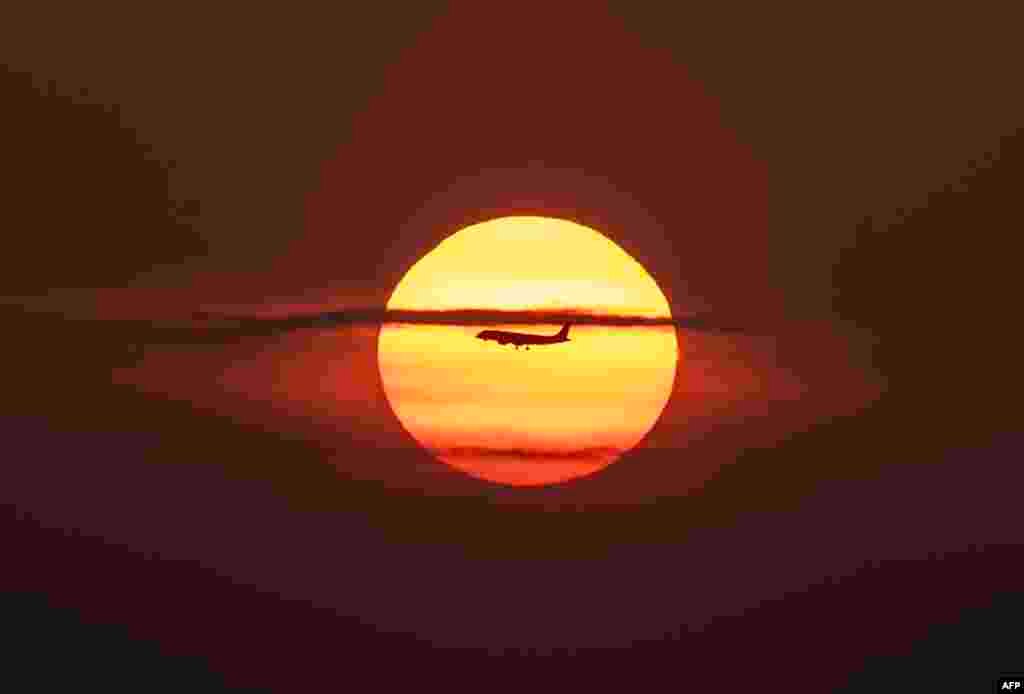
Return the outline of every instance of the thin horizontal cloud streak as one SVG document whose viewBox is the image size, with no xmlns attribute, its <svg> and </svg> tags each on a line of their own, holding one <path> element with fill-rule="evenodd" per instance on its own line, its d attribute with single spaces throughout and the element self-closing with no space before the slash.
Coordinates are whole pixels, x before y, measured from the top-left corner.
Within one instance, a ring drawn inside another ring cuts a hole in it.
<svg viewBox="0 0 1024 694">
<path fill-rule="evenodd" d="M 410 385 L 399 383 L 392 386 L 392 393 L 395 398 L 407 402 L 414 402 L 432 404 L 439 407 L 466 404 L 482 403 L 494 399 L 491 395 L 477 391 L 474 385 L 461 382 L 443 384 L 442 388 L 422 384 Z M 621 389 L 609 387 L 605 389 L 592 388 L 581 394 L 579 399 L 563 400 L 575 410 L 600 409 L 607 406 L 594 402 L 594 398 L 601 397 L 615 398 L 618 404 L 625 400 L 632 406 L 644 406 L 660 402 L 660 398 L 645 391 L 623 393 Z M 523 392 L 504 395 L 505 403 L 511 408 L 533 404 L 533 396 L 549 394 L 545 390 L 537 393 Z"/>
<path fill-rule="evenodd" d="M 215 346 L 247 338 L 269 338 L 288 333 L 305 330 L 329 330 L 343 327 L 397 325 L 444 325 L 455 326 L 498 325 L 559 325 L 569 322 L 578 326 L 667 327 L 705 332 L 765 335 L 772 331 L 737 325 L 735 321 L 719 320 L 707 314 L 672 318 L 616 314 L 604 314 L 563 310 L 557 312 L 480 310 L 439 310 L 394 311 L 372 309 L 350 309 L 312 314 L 275 317 L 245 316 L 196 312 L 186 319 L 171 320 L 89 319 L 66 319 L 67 327 L 94 337 L 104 336 L 131 347 L 148 345 Z"/>
<path fill-rule="evenodd" d="M 584 310 L 563 309 L 555 311 L 477 309 L 429 310 L 395 310 L 371 309 L 351 309 L 307 315 L 276 318 L 241 317 L 208 313 L 194 314 L 196 319 L 211 321 L 226 321 L 247 326 L 278 325 L 285 327 L 315 327 L 359 323 L 386 324 L 462 325 L 549 324 L 558 325 L 568 322 L 580 325 L 629 326 L 670 326 L 726 332 L 746 332 L 748 329 L 709 316 L 693 315 L 682 317 L 655 317 L 636 314 L 607 313 Z"/>
<path fill-rule="evenodd" d="M 508 448 L 469 446 L 434 449 L 436 454 L 443 457 L 487 459 L 488 458 L 543 462 L 553 460 L 565 460 L 602 462 L 611 457 L 617 457 L 625 452 L 615 447 L 594 447 L 566 450 L 516 447 Z"/>
</svg>

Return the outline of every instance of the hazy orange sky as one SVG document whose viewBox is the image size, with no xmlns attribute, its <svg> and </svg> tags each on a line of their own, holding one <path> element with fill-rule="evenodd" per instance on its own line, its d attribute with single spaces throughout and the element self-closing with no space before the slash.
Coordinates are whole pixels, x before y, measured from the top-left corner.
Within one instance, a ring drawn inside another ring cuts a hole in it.
<svg viewBox="0 0 1024 694">
<path fill-rule="evenodd" d="M 862 210 L 889 198 L 866 186 L 883 179 L 893 186 L 917 179 L 878 169 L 874 157 L 922 131 L 883 132 L 881 121 L 860 141 L 823 135 L 843 131 L 849 106 L 903 95 L 903 88 L 864 94 L 874 82 L 803 82 L 781 53 L 765 52 L 773 80 L 784 82 L 786 99 L 765 99 L 761 79 L 746 97 L 702 80 L 699 61 L 687 63 L 636 35 L 603 9 L 544 8 L 543 22 L 517 9 L 501 16 L 512 31 L 493 33 L 491 11 L 468 4 L 430 24 L 358 95 L 344 87 L 303 91 L 300 101 L 267 100 L 266 80 L 284 77 L 270 68 L 229 96 L 203 67 L 170 89 L 130 78 L 109 85 L 126 106 L 117 113 L 158 153 L 181 155 L 174 176 L 206 193 L 196 231 L 210 246 L 122 288 L 105 274 L 85 291 L 52 292 L 38 300 L 71 311 L 83 305 L 98 315 L 162 316 L 223 307 L 246 312 L 282 314 L 349 307 L 379 307 L 413 264 L 461 226 L 502 214 L 558 214 L 598 228 L 650 271 L 676 313 L 707 309 L 741 326 L 767 318 L 768 338 L 677 331 L 681 357 L 668 408 L 643 445 L 682 448 L 712 431 L 739 447 L 793 430 L 793 419 L 825 417 L 864 401 L 871 381 L 863 354 L 851 355 L 845 326 L 831 322 L 828 274 Z M 418 449 L 395 421 L 379 381 L 376 327 L 360 326 L 313 331 L 200 351 L 154 348 L 133 377 L 150 387 L 273 429 L 302 431 L 318 441 L 361 440 L 373 446 Z M 818 308 L 814 324 L 775 321 L 780 308 Z M 339 65 L 314 62 L 295 74 L 316 75 L 311 84 L 331 84 Z M 395 466 L 359 468 L 358 474 L 387 479 L 399 473 Z M 718 47 L 693 34 L 685 43 L 717 56 Z M 904 162 L 919 162 L 936 147 L 909 148 Z M 304 114 L 283 139 L 278 126 L 291 113 Z M 217 124 L 206 119 L 211 98 L 228 118 Z M 71 74 L 89 68 L 87 51 L 66 65 Z M 568 34 L 587 38 L 580 51 L 564 51 Z M 837 99 L 825 103 L 811 96 L 824 87 Z M 821 130 L 807 129 L 806 113 L 815 113 Z M 666 482 L 657 470 L 644 473 L 652 485 Z M 746 417 L 739 437 L 725 424 Z M 949 110 L 928 108 L 922 114 L 953 118 Z M 142 233 L 135 248 L 150 248 L 151 239 Z M 358 467 L 357 457 L 346 457 L 337 464 Z M 466 109 L 467 92 L 479 97 Z M 521 50 L 527 34 L 534 50 Z M 233 125 L 252 122 L 252 132 Z"/>
</svg>

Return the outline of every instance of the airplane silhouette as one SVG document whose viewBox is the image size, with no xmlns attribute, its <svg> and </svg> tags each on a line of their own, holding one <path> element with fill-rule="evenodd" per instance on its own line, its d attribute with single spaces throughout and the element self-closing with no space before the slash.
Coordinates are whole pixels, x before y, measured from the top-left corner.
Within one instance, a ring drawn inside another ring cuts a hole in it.
<svg viewBox="0 0 1024 694">
<path fill-rule="evenodd" d="M 477 334 L 476 338 L 484 341 L 493 340 L 502 345 L 509 343 L 514 344 L 517 350 L 523 344 L 529 351 L 529 345 L 541 345 L 562 343 L 570 340 L 568 333 L 571 323 L 565 323 L 557 334 L 549 336 L 506 331 L 490 330 L 484 330 Z"/>
</svg>

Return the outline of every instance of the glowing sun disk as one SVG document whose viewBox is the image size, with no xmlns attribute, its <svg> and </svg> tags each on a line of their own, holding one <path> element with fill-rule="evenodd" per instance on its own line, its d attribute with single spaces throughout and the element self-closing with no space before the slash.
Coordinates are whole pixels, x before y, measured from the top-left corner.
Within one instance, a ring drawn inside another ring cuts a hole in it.
<svg viewBox="0 0 1024 694">
<path fill-rule="evenodd" d="M 638 444 L 654 425 L 672 392 L 678 350 L 675 331 L 672 327 L 627 328 L 572 326 L 569 341 L 521 351 L 474 339 L 479 328 L 462 326 L 384 325 L 378 339 L 378 363 L 388 402 L 413 438 L 443 461 L 477 478 L 512 485 L 552 484 L 596 472 Z M 594 230 L 565 220 L 539 217 L 505 217 L 464 228 L 440 243 L 408 270 L 388 301 L 388 309 L 564 309 L 670 317 L 669 303 L 645 269 L 611 240 Z M 552 334 L 545 326 L 487 326 L 496 329 Z"/>
</svg>

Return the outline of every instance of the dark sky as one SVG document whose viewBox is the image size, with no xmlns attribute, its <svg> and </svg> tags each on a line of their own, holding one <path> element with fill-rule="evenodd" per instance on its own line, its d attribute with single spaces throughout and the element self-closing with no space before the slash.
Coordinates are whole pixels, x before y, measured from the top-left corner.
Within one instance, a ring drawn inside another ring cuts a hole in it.
<svg viewBox="0 0 1024 694">
<path fill-rule="evenodd" d="M 67 7 L 26 6 L 0 14 L 2 188 L 0 286 L 4 309 L 0 546 L 7 548 L 0 585 L 17 658 L 40 677 L 66 663 L 88 685 L 153 678 L 177 689 L 308 691 L 345 688 L 356 675 L 480 688 L 480 674 L 561 683 L 665 680 L 703 689 L 735 673 L 795 691 L 895 691 L 894 679 L 983 689 L 998 670 L 1024 669 L 1010 624 L 1019 624 L 1022 526 L 1015 511 L 1021 451 L 1014 324 L 1024 155 L 1018 11 L 1009 2 L 954 7 L 862 2 L 844 9 L 803 2 L 671 10 L 668 3 L 465 3 L 323 8 L 294 2 L 278 9 L 69 3 Z M 684 335 L 690 389 L 654 432 L 648 449 L 579 484 L 520 493 L 467 481 L 410 446 L 378 390 L 372 325 L 171 349 L 151 344 L 140 369 L 126 370 L 124 345 L 139 339 L 108 317 L 172 317 L 221 306 L 256 312 L 380 306 L 405 269 L 435 242 L 459 226 L 503 213 L 551 213 L 595 225 L 643 262 L 679 309 L 758 326 L 758 336 Z"/>
</svg>

